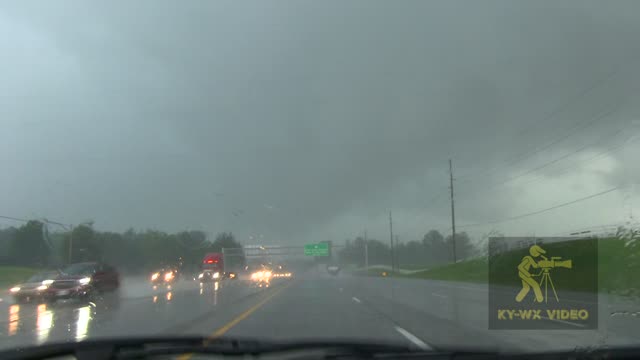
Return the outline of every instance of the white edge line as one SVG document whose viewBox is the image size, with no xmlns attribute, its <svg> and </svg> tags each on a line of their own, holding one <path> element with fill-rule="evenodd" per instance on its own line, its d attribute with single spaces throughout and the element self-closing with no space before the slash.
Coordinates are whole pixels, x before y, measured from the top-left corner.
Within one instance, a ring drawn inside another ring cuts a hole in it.
<svg viewBox="0 0 640 360">
<path fill-rule="evenodd" d="M 422 350 L 432 350 L 432 348 L 427 344 L 417 337 L 406 330 L 398 326 L 395 326 L 396 331 L 397 331 L 406 338 L 412 343 Z"/>
<path fill-rule="evenodd" d="M 361 300 L 357 299 L 359 298 L 353 297 L 352 296 L 352 300 L 358 303 L 361 303 Z"/>
<path fill-rule="evenodd" d="M 448 298 L 448 296 L 441 294 L 433 292 L 432 295 L 435 296 L 443 298 Z"/>
<path fill-rule="evenodd" d="M 542 318 L 551 321 L 571 325 L 578 327 L 585 327 L 586 325 L 563 320 L 557 319 L 552 319 L 548 317 L 542 316 L 540 317 Z"/>
</svg>

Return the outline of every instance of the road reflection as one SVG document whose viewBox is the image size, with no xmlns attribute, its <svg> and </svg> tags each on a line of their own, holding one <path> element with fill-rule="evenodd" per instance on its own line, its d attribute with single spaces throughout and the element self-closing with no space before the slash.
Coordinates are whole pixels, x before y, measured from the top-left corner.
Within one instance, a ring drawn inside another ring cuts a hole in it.
<svg viewBox="0 0 640 360">
<path fill-rule="evenodd" d="M 17 333 L 20 316 L 19 311 L 20 313 L 20 306 L 18 305 L 11 305 L 9 308 L 9 317 L 8 332 L 9 336 L 13 336 Z"/>
<path fill-rule="evenodd" d="M 212 305 L 218 305 L 218 295 L 220 288 L 221 290 L 221 285 L 220 281 L 216 281 L 212 284 L 200 283 L 199 290 L 199 294 L 204 297 L 207 302 Z"/>
<path fill-rule="evenodd" d="M 59 328 L 58 332 L 70 333 L 77 342 L 84 339 L 89 335 L 92 322 L 97 314 L 97 310 L 102 303 L 83 303 L 79 304 L 75 303 L 70 304 L 47 304 L 43 303 L 41 304 L 14 304 L 9 306 L 8 311 L 8 336 L 23 336 L 32 337 L 33 341 L 38 345 L 48 342 L 53 335 L 56 328 Z"/>
<path fill-rule="evenodd" d="M 53 325 L 53 312 L 47 309 L 47 304 L 41 304 L 37 306 L 36 330 L 37 338 L 37 344 L 41 344 L 46 342 L 49 337 L 50 332 Z"/>
<path fill-rule="evenodd" d="M 87 336 L 89 324 L 92 318 L 92 307 L 88 305 L 77 309 L 76 335 L 75 337 L 76 341 L 83 340 Z"/>
</svg>

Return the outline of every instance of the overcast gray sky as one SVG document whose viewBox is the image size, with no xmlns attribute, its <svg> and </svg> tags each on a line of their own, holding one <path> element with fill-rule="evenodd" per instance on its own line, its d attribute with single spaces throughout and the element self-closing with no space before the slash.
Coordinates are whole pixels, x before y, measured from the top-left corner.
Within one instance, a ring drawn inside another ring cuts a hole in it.
<svg viewBox="0 0 640 360">
<path fill-rule="evenodd" d="M 245 244 L 261 234 L 264 242 L 299 243 L 327 239 L 338 241 L 359 235 L 366 227 L 372 237 L 387 238 L 388 211 L 393 209 L 396 229 L 402 240 L 416 239 L 432 228 L 449 231 L 448 158 L 455 162 L 457 223 L 477 237 L 495 228 L 510 236 L 565 233 L 575 229 L 627 221 L 633 214 L 639 145 L 633 136 L 640 130 L 638 93 L 640 49 L 640 1 L 372 1 L 60 1 L 7 1 L 0 3 L 0 165 L 0 215 L 49 218 L 75 224 L 93 218 L 98 229 L 155 228 L 167 231 L 201 229 L 209 232 L 234 231 Z M 621 189 L 592 199 L 514 221 L 468 227 L 463 225 L 489 222 L 535 211 L 615 188 Z"/>
</svg>

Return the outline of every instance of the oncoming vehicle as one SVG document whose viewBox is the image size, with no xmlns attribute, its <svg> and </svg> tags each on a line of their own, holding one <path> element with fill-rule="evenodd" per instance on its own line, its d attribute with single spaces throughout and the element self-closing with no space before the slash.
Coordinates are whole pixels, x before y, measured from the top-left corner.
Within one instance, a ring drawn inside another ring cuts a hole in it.
<svg viewBox="0 0 640 360">
<path fill-rule="evenodd" d="M 337 276 L 339 273 L 341 269 L 339 265 L 335 264 L 329 264 L 328 266 L 327 264 L 327 269 L 328 273 L 334 276 Z"/>
<path fill-rule="evenodd" d="M 11 287 L 9 291 L 12 295 L 16 303 L 19 303 L 43 299 L 49 286 L 60 276 L 60 271 L 44 271 L 36 274 L 32 276 L 23 283 Z"/>
<path fill-rule="evenodd" d="M 171 267 L 165 267 L 153 272 L 150 276 L 150 280 L 151 284 L 155 287 L 160 286 L 169 286 L 173 284 L 178 281 L 179 276 L 179 272 L 177 268 Z"/>
<path fill-rule="evenodd" d="M 211 276 L 211 279 L 216 274 L 216 279 L 220 278 L 221 279 L 226 278 L 233 279 L 237 278 L 237 274 L 233 272 L 226 268 L 224 260 L 224 257 L 222 253 L 207 253 L 204 257 L 201 265 L 202 273 L 198 276 L 200 280 L 206 276 Z M 207 270 L 208 274 L 203 273 Z"/>
<path fill-rule="evenodd" d="M 77 299 L 86 300 L 101 293 L 114 291 L 118 289 L 120 285 L 119 275 L 115 268 L 106 264 L 94 262 L 89 262 L 85 263 L 78 263 L 70 265 L 62 269 L 60 276 L 55 279 L 49 286 L 44 294 L 44 298 L 48 301 L 55 301 L 61 299 Z"/>
<path fill-rule="evenodd" d="M 198 276 L 198 280 L 201 282 L 207 282 L 216 281 L 220 279 L 220 272 L 215 270 L 209 269 L 204 269 Z"/>
<path fill-rule="evenodd" d="M 291 272 L 286 265 L 282 264 L 278 264 L 278 265 L 273 266 L 272 273 L 272 277 L 275 278 L 280 278 L 289 279 L 293 276 Z"/>
</svg>

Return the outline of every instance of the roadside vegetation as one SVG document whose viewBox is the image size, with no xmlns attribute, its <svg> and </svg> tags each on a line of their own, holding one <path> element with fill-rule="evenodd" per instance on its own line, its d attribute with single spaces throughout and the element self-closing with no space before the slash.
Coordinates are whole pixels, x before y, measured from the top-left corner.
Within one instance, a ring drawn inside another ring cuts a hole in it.
<svg viewBox="0 0 640 360">
<path fill-rule="evenodd" d="M 18 227 L 0 228 L 0 264 L 6 266 L 0 276 L 11 280 L 28 272 L 24 268 L 38 269 L 49 268 L 58 268 L 68 263 L 91 261 L 103 261 L 117 267 L 123 273 L 131 273 L 144 272 L 166 264 L 174 264 L 180 261 L 188 265 L 197 266 L 206 252 L 220 252 L 222 248 L 237 248 L 241 246 L 232 233 L 222 232 L 210 240 L 205 232 L 194 230 L 169 233 L 150 229 L 142 231 L 131 229 L 121 233 L 95 230 L 91 222 L 72 227 L 66 226 L 48 225 L 41 221 L 31 220 Z M 244 253 L 240 253 L 227 259 L 228 264 L 244 263 Z"/>
<path fill-rule="evenodd" d="M 561 253 L 571 253 L 572 270 L 561 268 L 553 271 L 553 281 L 557 284 L 562 284 L 564 288 L 579 291 L 588 291 L 593 287 L 593 276 L 573 276 L 569 278 L 570 271 L 579 271 L 597 276 L 598 292 L 640 296 L 640 244 L 636 241 L 631 241 L 613 237 L 597 240 L 598 261 L 595 269 L 580 269 L 579 264 L 592 264 L 583 250 L 587 241 L 576 241 L 554 244 L 546 244 L 545 248 L 549 254 L 558 253 L 559 247 L 565 247 Z M 489 262 L 487 257 L 482 257 L 451 264 L 436 266 L 424 271 L 414 272 L 409 274 L 400 272 L 391 273 L 388 269 L 372 267 L 367 270 L 361 269 L 354 271 L 357 275 L 384 277 L 395 277 L 483 283 L 487 283 L 489 279 Z M 518 249 L 504 254 L 491 263 L 495 270 L 492 283 L 520 286 L 520 281 L 517 274 L 517 269 L 513 268 L 513 262 L 518 263 L 527 253 L 528 249 Z"/>
<path fill-rule="evenodd" d="M 41 270 L 38 269 L 22 267 L 10 266 L 0 266 L 0 288 L 8 287 L 21 282 L 30 277 L 34 274 Z"/>
</svg>

